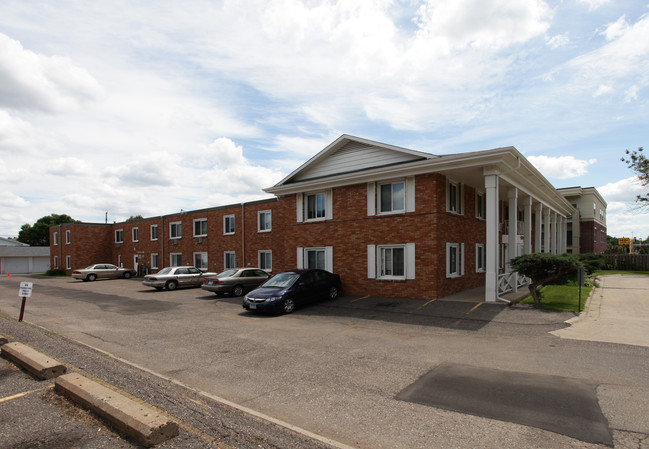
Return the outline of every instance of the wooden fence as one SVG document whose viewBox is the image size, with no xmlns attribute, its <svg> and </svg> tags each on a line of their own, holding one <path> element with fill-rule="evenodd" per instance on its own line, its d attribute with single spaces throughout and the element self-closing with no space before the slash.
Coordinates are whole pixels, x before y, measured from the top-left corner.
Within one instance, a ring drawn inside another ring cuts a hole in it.
<svg viewBox="0 0 649 449">
<path fill-rule="evenodd" d="M 605 269 L 612 269 L 634 271 L 649 271 L 649 254 L 604 254 Z"/>
</svg>

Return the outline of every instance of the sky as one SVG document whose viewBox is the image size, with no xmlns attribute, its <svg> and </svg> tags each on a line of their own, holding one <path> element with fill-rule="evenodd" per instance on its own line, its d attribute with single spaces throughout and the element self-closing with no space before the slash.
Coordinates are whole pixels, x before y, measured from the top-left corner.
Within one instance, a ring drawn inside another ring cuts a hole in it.
<svg viewBox="0 0 649 449">
<path fill-rule="evenodd" d="M 649 149 L 649 0 L 344 0 L 148 1 L 2 0 L 0 10 L 0 237 L 17 237 L 21 226 L 53 213 L 92 223 L 118 222 L 137 215 L 148 217 L 267 198 L 262 188 L 271 187 L 341 135 L 346 134 L 438 155 L 516 146 L 556 187 L 595 186 L 608 204 L 608 234 L 617 237 L 649 237 L 649 210 L 638 209 L 633 199 L 644 190 L 622 159 L 626 150 Z"/>
</svg>

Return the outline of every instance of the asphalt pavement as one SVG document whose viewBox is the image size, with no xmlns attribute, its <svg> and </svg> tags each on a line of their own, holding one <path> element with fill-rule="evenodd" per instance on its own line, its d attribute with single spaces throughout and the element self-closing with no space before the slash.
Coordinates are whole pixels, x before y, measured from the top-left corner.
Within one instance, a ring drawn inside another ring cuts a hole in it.
<svg viewBox="0 0 649 449">
<path fill-rule="evenodd" d="M 331 447 L 390 448 L 467 447 L 556 448 L 649 447 L 649 350 L 644 346 L 562 338 L 549 334 L 567 329 L 573 313 L 556 314 L 519 307 L 438 299 L 407 300 L 400 298 L 345 297 L 277 317 L 250 314 L 241 309 L 240 298 L 217 298 L 198 289 L 161 292 L 141 288 L 137 280 L 87 283 L 26 276 L 0 280 L 0 333 L 32 346 L 64 362 L 70 370 L 84 373 L 157 408 L 180 422 L 182 434 L 159 447 Z M 2 359 L 0 378 L 9 382 L 0 382 L 0 433 L 11 436 L 4 447 L 58 447 L 70 447 L 68 437 L 79 441 L 74 447 L 138 447 L 89 415 L 62 400 L 45 382 L 37 382 Z M 18 284 L 22 279 L 34 282 L 34 297 L 28 302 L 24 324 L 16 321 L 19 309 Z M 565 406 L 561 396 L 580 399 L 572 410 L 587 420 L 575 425 L 554 410 Z M 549 425 L 516 417 L 534 408 L 537 398 L 552 405 L 540 414 Z M 553 391 L 533 388 L 544 383 L 557 387 Z"/>
</svg>

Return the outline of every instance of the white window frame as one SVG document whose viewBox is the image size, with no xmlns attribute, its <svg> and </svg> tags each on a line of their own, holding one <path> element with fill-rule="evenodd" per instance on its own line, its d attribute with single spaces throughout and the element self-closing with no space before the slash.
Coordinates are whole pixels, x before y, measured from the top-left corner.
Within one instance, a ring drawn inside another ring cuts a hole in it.
<svg viewBox="0 0 649 449">
<path fill-rule="evenodd" d="M 309 248 L 299 247 L 297 249 L 297 269 L 304 269 L 307 267 L 308 259 L 308 252 L 313 251 L 325 250 L 325 270 L 333 273 L 333 246 L 325 246 L 323 247 L 307 247 Z"/>
<path fill-rule="evenodd" d="M 262 211 L 258 211 L 257 218 L 258 232 L 271 232 L 272 228 L 272 210 L 264 210 Z M 262 220 L 262 217 L 266 217 L 266 218 Z M 264 226 L 262 228 L 262 221 Z"/>
<path fill-rule="evenodd" d="M 406 212 L 406 194 L 407 186 L 405 180 L 396 181 L 381 183 L 378 184 L 377 193 L 377 197 L 378 214 L 393 214 L 402 213 Z M 398 208 L 394 208 L 394 186 L 400 184 L 401 184 L 403 190 L 402 197 L 402 207 Z M 391 196 L 390 201 L 390 209 L 386 210 L 382 210 L 383 196 L 383 186 L 391 186 L 390 193 Z"/>
<path fill-rule="evenodd" d="M 463 185 L 459 182 L 447 178 L 446 189 L 446 208 L 448 212 L 460 215 L 464 215 L 463 190 Z M 454 188 L 455 190 L 455 202 L 453 202 L 452 194 L 451 193 Z"/>
<path fill-rule="evenodd" d="M 272 250 L 258 250 L 258 266 L 259 268 L 272 273 Z"/>
<path fill-rule="evenodd" d="M 202 269 L 207 269 L 208 267 L 208 253 L 206 252 L 194 252 L 193 255 L 194 266 L 197 268 Z M 200 259 L 201 264 L 197 264 L 197 257 L 200 257 L 201 261 Z"/>
<path fill-rule="evenodd" d="M 327 252 L 325 247 L 317 247 L 313 248 L 304 248 L 304 269 L 326 269 L 327 263 Z M 315 266 L 309 266 L 309 257 L 311 253 L 315 254 Z M 322 265 L 319 264 L 319 254 L 322 254 Z"/>
<path fill-rule="evenodd" d="M 321 221 L 326 219 L 327 215 L 327 192 L 318 192 L 306 194 L 304 200 L 305 221 Z M 313 218 L 309 216 L 310 210 L 309 208 L 310 198 L 314 198 L 314 205 L 315 209 Z M 320 199 L 322 199 L 322 204 L 323 208 L 320 216 L 320 211 L 318 210 L 318 206 L 320 202 Z"/>
<path fill-rule="evenodd" d="M 58 268 L 59 265 L 58 256 L 54 255 L 56 256 L 53 256 L 53 266 L 54 264 L 53 268 Z"/>
<path fill-rule="evenodd" d="M 407 243 L 403 244 L 393 244 L 367 245 L 367 273 L 368 279 L 391 280 L 412 280 L 416 279 L 416 272 L 415 243 Z M 383 268 L 383 262 L 381 257 L 382 251 L 389 248 L 404 248 L 404 272 L 403 276 L 385 275 Z"/>
<path fill-rule="evenodd" d="M 381 279 L 402 280 L 406 279 L 406 245 L 379 245 L 377 248 L 377 278 Z M 402 263 L 401 267 L 402 274 L 398 274 L 388 273 L 386 261 L 389 253 L 390 263 L 389 271 L 394 271 L 395 264 L 394 263 L 394 251 L 397 250 L 402 251 Z"/>
<path fill-rule="evenodd" d="M 207 225 L 207 218 L 200 218 L 198 219 L 194 219 L 193 222 L 193 237 L 203 237 L 207 236 L 208 232 Z M 199 233 L 195 232 L 197 231 L 197 223 L 199 227 Z"/>
<path fill-rule="evenodd" d="M 234 268 L 236 268 L 236 252 L 234 251 L 224 251 L 224 270 Z M 230 264 L 228 259 L 231 257 L 232 259 Z"/>
<path fill-rule="evenodd" d="M 53 232 L 53 244 L 54 246 L 58 246 L 58 232 Z"/>
<path fill-rule="evenodd" d="M 65 233 L 65 237 L 66 245 L 71 243 L 71 232 L 70 230 L 66 230 Z"/>
<path fill-rule="evenodd" d="M 158 239 L 158 225 L 156 224 L 150 226 L 150 240 L 153 241 L 157 241 Z"/>
<path fill-rule="evenodd" d="M 152 269 L 156 269 L 159 268 L 158 263 L 159 265 L 159 260 L 158 253 L 152 253 L 151 256 L 151 267 Z"/>
<path fill-rule="evenodd" d="M 464 243 L 454 243 L 446 242 L 446 278 L 453 278 L 460 277 L 464 275 Z M 452 264 L 452 257 L 454 251 L 455 253 L 455 262 L 456 263 Z"/>
<path fill-rule="evenodd" d="M 139 228 L 137 227 L 133 227 L 132 230 L 132 241 L 134 242 L 138 242 L 139 240 Z"/>
<path fill-rule="evenodd" d="M 486 199 L 485 192 L 480 190 L 476 190 L 475 201 L 476 204 L 475 209 L 475 217 L 482 220 L 486 219 L 486 212 L 485 208 L 486 204 Z"/>
<path fill-rule="evenodd" d="M 170 222 L 169 225 L 169 239 L 174 240 L 176 240 L 182 238 L 182 223 L 181 221 L 177 221 L 175 222 Z"/>
<path fill-rule="evenodd" d="M 66 269 L 68 270 L 72 269 L 71 266 L 71 257 L 72 256 L 68 255 L 66 257 Z"/>
<path fill-rule="evenodd" d="M 223 234 L 226 235 L 231 235 L 235 234 L 236 230 L 236 224 L 235 217 L 234 213 L 229 215 L 225 215 L 223 218 Z"/>
<path fill-rule="evenodd" d="M 182 253 L 180 252 L 174 252 L 176 253 L 171 253 L 169 254 L 170 266 L 173 267 L 178 266 L 182 266 Z"/>
<path fill-rule="evenodd" d="M 475 262 L 476 272 L 480 273 L 484 273 L 486 270 L 486 261 L 485 244 L 479 243 L 475 245 L 475 250 L 476 260 Z"/>
<path fill-rule="evenodd" d="M 123 243 L 123 229 L 118 229 L 116 230 L 115 231 L 115 243 Z"/>
<path fill-rule="evenodd" d="M 122 255 L 120 255 L 122 254 L 118 255 L 118 264 L 117 266 L 121 268 L 123 267 L 122 260 Z"/>
</svg>

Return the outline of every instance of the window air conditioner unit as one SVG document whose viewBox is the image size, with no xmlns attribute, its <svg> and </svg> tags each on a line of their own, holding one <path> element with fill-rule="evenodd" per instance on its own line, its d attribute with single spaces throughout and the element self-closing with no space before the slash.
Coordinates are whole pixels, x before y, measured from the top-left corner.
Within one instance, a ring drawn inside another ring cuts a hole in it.
<svg viewBox="0 0 649 449">
<path fill-rule="evenodd" d="M 115 248 L 120 248 L 121 244 L 119 243 L 115 243 Z"/>
<path fill-rule="evenodd" d="M 177 240 L 173 239 L 175 240 L 172 240 L 172 245 L 177 245 L 178 241 L 177 243 Z"/>
<path fill-rule="evenodd" d="M 202 243 L 203 239 L 202 237 L 196 237 L 195 240 L 195 242 L 199 244 Z"/>
</svg>

